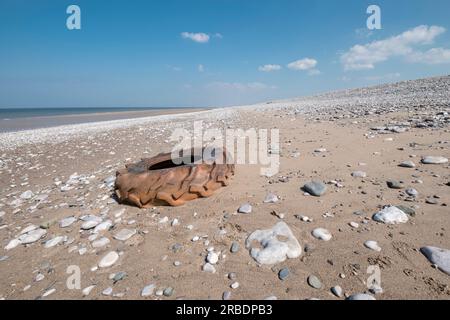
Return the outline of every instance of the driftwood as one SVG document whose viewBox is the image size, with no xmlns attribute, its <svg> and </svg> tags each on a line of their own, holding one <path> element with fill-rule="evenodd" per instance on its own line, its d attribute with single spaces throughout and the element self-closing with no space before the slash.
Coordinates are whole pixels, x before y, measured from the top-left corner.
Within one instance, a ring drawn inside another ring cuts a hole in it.
<svg viewBox="0 0 450 320">
<path fill-rule="evenodd" d="M 182 156 L 187 152 L 179 151 L 180 158 L 181 158 L 191 160 L 189 164 L 177 164 L 172 161 L 171 153 L 161 154 L 151 158 L 143 159 L 138 163 L 126 165 L 126 168 L 116 172 L 115 192 L 120 202 L 135 205 L 141 208 L 147 208 L 156 205 L 161 205 L 179 206 L 188 201 L 203 197 L 209 197 L 218 189 L 229 184 L 230 179 L 234 174 L 235 168 L 233 164 L 227 164 L 228 155 L 225 149 L 216 149 L 214 156 L 219 153 L 220 158 L 214 157 L 209 161 L 203 161 L 199 163 L 195 163 L 192 155 L 204 153 L 197 153 L 193 148 L 186 158 Z M 214 160 L 222 158 L 219 161 Z"/>
</svg>

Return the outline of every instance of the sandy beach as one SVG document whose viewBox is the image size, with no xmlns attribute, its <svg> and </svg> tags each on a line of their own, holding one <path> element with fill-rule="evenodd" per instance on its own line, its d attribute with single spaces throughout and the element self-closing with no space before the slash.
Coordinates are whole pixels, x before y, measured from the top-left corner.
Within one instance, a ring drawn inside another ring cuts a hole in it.
<svg viewBox="0 0 450 320">
<path fill-rule="evenodd" d="M 254 299 L 342 299 L 357 294 L 368 294 L 377 299 L 450 299 L 449 274 L 450 253 L 440 262 L 430 262 L 420 249 L 429 246 L 450 250 L 450 163 L 450 75 L 375 87 L 340 91 L 309 97 L 244 106 L 207 110 L 194 110 L 97 122 L 71 124 L 39 129 L 0 133 L 0 299 Z M 170 152 L 174 144 L 169 138 L 175 128 L 192 130 L 194 121 L 203 121 L 206 128 L 280 129 L 280 171 L 273 177 L 260 175 L 260 165 L 238 165 L 232 183 L 211 197 L 192 201 L 181 207 L 159 206 L 145 209 L 119 204 L 112 197 L 115 172 L 126 164 L 164 152 Z M 254 231 L 269 229 L 280 222 L 286 222 L 302 248 L 301 256 L 271 265 L 260 264 L 254 260 L 244 242 Z M 388 224 L 373 220 L 374 214 L 389 206 L 402 207 L 407 220 L 397 224 Z M 310 181 L 321 181 L 327 191 L 317 198 L 300 189 Z M 67 284 L 71 265 L 81 270 L 81 289 L 72 289 Z M 369 290 L 370 265 L 379 269 L 381 282 L 380 288 Z M 95 216 L 99 223 L 109 222 L 104 229 L 83 228 L 85 215 Z M 105 268 L 99 267 L 100 261 L 111 252 L 119 254 L 113 264 Z M 211 251 L 218 257 L 212 264 L 214 272 L 203 270 Z M 332 239 L 321 240 L 312 234 L 319 228 L 325 229 Z M 30 232 L 39 235 L 26 243 L 16 240 Z M 119 241 L 116 236 L 121 230 L 130 230 L 130 237 Z M 245 215 L 237 210 L 244 204 L 251 204 L 251 212 Z M 440 157 L 439 164 L 426 164 L 425 157 Z M 268 195 L 276 196 L 273 201 L 265 201 Z"/>
</svg>

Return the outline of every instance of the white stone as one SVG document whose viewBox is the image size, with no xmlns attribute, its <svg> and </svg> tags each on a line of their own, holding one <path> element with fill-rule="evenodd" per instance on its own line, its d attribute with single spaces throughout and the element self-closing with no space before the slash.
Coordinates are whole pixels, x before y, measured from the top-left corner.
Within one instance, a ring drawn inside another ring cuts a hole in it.
<svg viewBox="0 0 450 320">
<path fill-rule="evenodd" d="M 252 206 L 250 204 L 246 203 L 246 204 L 241 205 L 238 210 L 239 213 L 248 214 L 252 212 Z"/>
<path fill-rule="evenodd" d="M 42 296 L 42 297 L 46 297 L 54 293 L 55 291 L 56 293 L 56 289 L 54 288 L 47 290 Z"/>
<path fill-rule="evenodd" d="M 364 246 L 369 249 L 379 252 L 381 251 L 381 248 L 376 241 L 373 241 L 369 240 L 364 243 Z"/>
<path fill-rule="evenodd" d="M 356 171 L 351 173 L 352 177 L 364 178 L 368 176 L 367 175 L 366 172 L 360 171 Z"/>
<path fill-rule="evenodd" d="M 427 258 L 431 263 L 436 265 L 439 269 L 448 275 L 450 275 L 450 250 L 434 247 L 428 246 L 420 249 L 420 250 Z"/>
<path fill-rule="evenodd" d="M 95 227 L 93 231 L 94 233 L 98 233 L 109 230 L 112 227 L 113 223 L 111 220 L 107 220 L 101 223 L 96 226 Z"/>
<path fill-rule="evenodd" d="M 331 292 L 336 296 L 338 297 L 342 297 L 343 291 L 341 287 L 340 286 L 336 286 L 331 288 Z"/>
<path fill-rule="evenodd" d="M 41 228 L 34 230 L 20 236 L 19 239 L 20 240 L 22 244 L 28 244 L 33 243 L 37 241 L 43 237 L 47 232 L 45 229 L 39 229 Z"/>
<path fill-rule="evenodd" d="M 279 201 L 279 197 L 276 195 L 272 193 L 268 193 L 270 194 L 267 194 L 266 199 L 265 197 L 264 203 L 275 203 Z"/>
<path fill-rule="evenodd" d="M 215 273 L 216 271 L 215 267 L 213 265 L 209 263 L 205 263 L 203 266 L 202 270 L 205 272 L 211 273 Z"/>
<path fill-rule="evenodd" d="M 110 267 L 116 263 L 119 258 L 119 256 L 117 252 L 113 251 L 111 251 L 102 258 L 98 265 L 101 268 L 106 268 Z"/>
<path fill-rule="evenodd" d="M 383 209 L 375 214 L 374 213 L 373 220 L 387 224 L 394 224 L 405 223 L 409 221 L 408 215 L 401 210 L 394 206 L 388 206 Z"/>
<path fill-rule="evenodd" d="M 354 294 L 347 298 L 347 300 L 377 300 L 374 297 L 368 294 L 358 293 L 360 294 Z"/>
<path fill-rule="evenodd" d="M 61 220 L 59 224 L 61 228 L 65 228 L 68 227 L 73 224 L 73 223 L 77 221 L 77 218 L 76 218 L 72 216 L 73 217 L 68 217 Z"/>
<path fill-rule="evenodd" d="M 237 289 L 239 286 L 239 282 L 235 282 L 233 283 L 232 283 L 230 287 L 233 289 Z"/>
<path fill-rule="evenodd" d="M 46 248 L 50 248 L 55 246 L 62 242 L 64 240 L 64 236 L 57 236 L 45 242 L 44 247 Z"/>
<path fill-rule="evenodd" d="M 113 290 L 113 288 L 111 287 L 110 287 L 106 288 L 106 289 L 102 291 L 102 295 L 109 296 L 112 294 Z"/>
<path fill-rule="evenodd" d="M 82 292 L 83 296 L 88 296 L 90 293 L 95 287 L 95 285 L 90 285 L 92 286 L 89 286 L 83 289 Z"/>
<path fill-rule="evenodd" d="M 155 284 L 151 284 L 146 286 L 142 289 L 141 294 L 142 297 L 146 297 L 152 295 L 156 287 L 156 285 Z"/>
<path fill-rule="evenodd" d="M 250 254 L 258 263 L 271 265 L 285 261 L 288 257 L 290 259 L 297 258 L 301 255 L 302 249 L 299 243 L 288 226 L 285 222 L 278 222 L 273 228 L 264 230 L 255 230 L 246 240 L 246 248 L 250 250 Z M 259 242 L 262 248 L 251 247 L 253 241 Z M 277 240 L 279 236 L 288 238 L 286 241 Z"/>
<path fill-rule="evenodd" d="M 109 244 L 110 242 L 110 240 L 108 238 L 104 237 L 101 238 L 92 242 L 92 246 L 95 248 L 100 248 L 105 246 Z"/>
<path fill-rule="evenodd" d="M 19 235 L 25 234 L 29 232 L 37 229 L 39 227 L 35 225 L 30 225 L 20 231 Z"/>
<path fill-rule="evenodd" d="M 448 163 L 448 159 L 444 157 L 438 156 L 427 156 L 423 158 L 422 161 L 423 164 L 443 164 Z"/>
<path fill-rule="evenodd" d="M 312 231 L 312 235 L 317 239 L 325 241 L 327 241 L 331 240 L 332 236 L 332 235 L 327 229 L 321 228 L 317 228 Z"/>
<path fill-rule="evenodd" d="M 81 229 L 86 230 L 92 229 L 93 228 L 100 224 L 102 221 L 102 219 L 100 218 L 96 219 L 91 219 L 85 222 L 81 225 Z"/>
<path fill-rule="evenodd" d="M 123 229 L 114 235 L 114 237 L 115 239 L 121 241 L 125 241 L 127 240 L 136 234 L 136 230 L 135 229 L 131 230 L 132 229 Z"/>
<path fill-rule="evenodd" d="M 19 239 L 12 239 L 5 247 L 4 249 L 8 251 L 9 250 L 13 249 L 22 243 L 21 242 Z"/>
<path fill-rule="evenodd" d="M 359 224 L 355 222 L 350 222 L 349 225 L 354 228 L 358 228 L 359 226 Z"/>
<path fill-rule="evenodd" d="M 28 190 L 24 192 L 20 195 L 20 198 L 24 200 L 28 200 L 32 198 L 34 195 L 32 191 L 30 190 Z"/>
<path fill-rule="evenodd" d="M 207 261 L 208 262 L 213 265 L 217 263 L 219 259 L 219 258 L 218 254 L 212 251 L 210 252 L 209 252 L 206 259 Z"/>
</svg>

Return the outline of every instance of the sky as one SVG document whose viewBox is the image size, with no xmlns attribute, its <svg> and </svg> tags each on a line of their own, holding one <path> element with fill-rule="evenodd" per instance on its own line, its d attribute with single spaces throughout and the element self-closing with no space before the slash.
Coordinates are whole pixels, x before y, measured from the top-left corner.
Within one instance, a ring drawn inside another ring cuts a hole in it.
<svg viewBox="0 0 450 320">
<path fill-rule="evenodd" d="M 0 107 L 194 107 L 239 105 L 309 95 L 327 91 L 450 74 L 450 0 L 393 0 L 379 1 L 351 0 L 342 1 L 332 0 L 301 1 L 297 0 L 104 0 L 0 0 Z M 381 11 L 381 30 L 368 30 L 367 23 L 369 5 L 378 5 Z M 66 22 L 70 15 L 66 11 L 69 5 L 77 5 L 81 11 L 81 29 L 68 30 Z"/>
</svg>

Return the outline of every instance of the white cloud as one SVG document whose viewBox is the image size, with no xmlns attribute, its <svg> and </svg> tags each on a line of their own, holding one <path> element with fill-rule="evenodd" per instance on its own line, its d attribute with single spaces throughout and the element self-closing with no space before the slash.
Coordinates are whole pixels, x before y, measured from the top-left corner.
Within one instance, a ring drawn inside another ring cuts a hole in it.
<svg viewBox="0 0 450 320">
<path fill-rule="evenodd" d="M 201 64 L 199 64 L 198 67 L 198 71 L 200 72 L 204 72 L 204 66 Z"/>
<path fill-rule="evenodd" d="M 433 48 L 425 52 L 415 52 L 408 57 L 408 61 L 417 63 L 434 64 L 441 64 L 450 63 L 450 51 L 449 49 L 439 48 Z"/>
<path fill-rule="evenodd" d="M 281 67 L 280 65 L 272 64 L 266 64 L 268 65 L 259 66 L 258 69 L 259 71 L 264 72 L 268 72 L 277 71 L 281 69 Z"/>
<path fill-rule="evenodd" d="M 276 89 L 276 87 L 275 86 L 271 86 L 263 83 L 257 82 L 246 83 L 234 82 L 213 82 L 205 86 L 208 88 L 223 90 L 231 90 L 244 92 L 247 91 L 257 91 L 271 89 Z"/>
<path fill-rule="evenodd" d="M 288 64 L 287 67 L 292 70 L 306 70 L 313 69 L 317 64 L 317 60 L 309 58 L 305 58 L 305 59 L 298 60 Z"/>
<path fill-rule="evenodd" d="M 208 34 L 202 33 L 198 33 L 182 32 L 181 35 L 181 37 L 185 39 L 189 39 L 195 42 L 200 43 L 206 43 L 210 40 L 210 36 Z"/>
<path fill-rule="evenodd" d="M 413 46 L 421 45 L 432 44 L 435 38 L 446 31 L 444 27 L 423 25 L 406 31 L 399 35 L 382 40 L 374 41 L 368 44 L 362 45 L 355 45 L 347 52 L 341 56 L 341 62 L 344 66 L 345 70 L 355 70 L 374 69 L 376 64 L 387 60 L 392 57 L 399 56 L 405 56 L 414 54 Z"/>
</svg>

